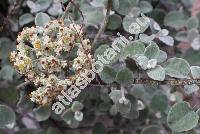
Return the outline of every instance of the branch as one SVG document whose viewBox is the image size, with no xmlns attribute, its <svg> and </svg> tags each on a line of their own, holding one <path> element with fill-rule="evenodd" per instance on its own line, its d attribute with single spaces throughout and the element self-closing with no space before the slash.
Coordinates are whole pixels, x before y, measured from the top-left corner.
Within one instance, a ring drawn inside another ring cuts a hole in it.
<svg viewBox="0 0 200 134">
<path fill-rule="evenodd" d="M 195 84 L 200 86 L 200 79 L 184 79 L 180 80 L 176 79 L 167 79 L 163 81 L 157 81 L 152 79 L 146 78 L 136 78 L 134 79 L 132 84 L 143 84 L 158 85 L 166 85 L 177 86 L 181 86 Z M 96 84 L 89 84 L 89 86 L 100 86 L 104 87 L 104 86 L 108 87 L 112 86 L 110 84 L 106 85 L 108 84 L 100 84 L 102 85 Z"/>
<path fill-rule="evenodd" d="M 97 40 L 102 33 L 102 31 L 103 33 L 105 29 L 108 22 L 109 17 L 112 4 L 112 0 L 108 0 L 107 6 L 107 10 L 106 15 L 104 19 L 103 23 L 100 28 L 98 32 L 93 41 L 92 46 L 94 46 L 94 45 L 97 41 Z"/>
</svg>

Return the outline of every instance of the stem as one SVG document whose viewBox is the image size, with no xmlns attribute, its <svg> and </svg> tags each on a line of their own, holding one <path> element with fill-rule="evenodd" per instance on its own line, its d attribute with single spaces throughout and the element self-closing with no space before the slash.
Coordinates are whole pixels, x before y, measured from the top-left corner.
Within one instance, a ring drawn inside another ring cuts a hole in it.
<svg viewBox="0 0 200 134">
<path fill-rule="evenodd" d="M 112 0 L 108 0 L 107 6 L 107 10 L 106 15 L 104 19 L 103 23 L 100 28 L 98 32 L 93 41 L 92 46 L 94 46 L 94 44 L 95 44 L 102 33 L 102 31 L 103 33 L 105 29 L 108 22 L 109 17 L 112 4 Z"/>
</svg>

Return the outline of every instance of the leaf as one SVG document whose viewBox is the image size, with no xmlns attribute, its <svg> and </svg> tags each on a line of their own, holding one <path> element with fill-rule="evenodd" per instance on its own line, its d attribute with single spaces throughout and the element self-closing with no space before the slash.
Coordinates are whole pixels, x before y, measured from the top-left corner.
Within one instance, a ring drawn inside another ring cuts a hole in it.
<svg viewBox="0 0 200 134">
<path fill-rule="evenodd" d="M 82 110 L 84 106 L 81 102 L 78 101 L 74 101 L 71 107 L 72 111 L 74 112 Z"/>
<path fill-rule="evenodd" d="M 167 122 L 170 128 L 175 132 L 181 132 L 188 131 L 195 127 L 198 123 L 199 117 L 197 113 L 191 110 L 191 108 L 190 108 L 188 103 L 186 102 L 182 102 L 178 103 L 171 107 L 171 108 L 168 114 L 167 118 Z"/>
<path fill-rule="evenodd" d="M 29 13 L 27 13 L 23 14 L 21 17 L 20 15 L 19 22 L 19 23 L 21 27 L 33 21 L 34 21 L 34 16 L 33 15 Z"/>
<path fill-rule="evenodd" d="M 112 105 L 109 111 L 110 114 L 114 116 L 117 115 L 118 111 L 117 106 L 116 105 Z"/>
<path fill-rule="evenodd" d="M 189 95 L 190 94 L 191 94 L 198 91 L 199 89 L 199 87 L 195 84 L 191 84 L 193 85 L 184 85 L 184 92 Z"/>
<path fill-rule="evenodd" d="M 1 37 L 0 40 L 0 59 L 4 59 L 8 58 L 9 54 L 10 54 L 11 50 L 13 50 L 15 47 L 11 40 L 9 38 L 5 37 Z"/>
<path fill-rule="evenodd" d="M 161 50 L 160 51 L 158 58 L 157 56 L 157 61 L 158 63 L 162 63 L 167 60 L 167 53 Z"/>
<path fill-rule="evenodd" d="M 5 105 L 0 105 L 0 118 L 1 116 L 0 121 L 0 128 L 2 127 L 6 127 L 4 126 L 11 124 L 15 122 L 15 118 L 16 118 L 14 111 L 9 107 Z"/>
<path fill-rule="evenodd" d="M 69 121 L 70 121 L 74 119 L 74 114 L 71 109 L 67 109 L 62 115 L 62 118 L 68 125 Z"/>
<path fill-rule="evenodd" d="M 131 102 L 127 99 L 126 98 L 126 103 L 120 103 L 119 100 L 116 104 L 116 106 L 118 110 L 121 114 L 128 114 L 131 110 Z M 120 97 L 120 99 L 121 99 L 121 98 Z"/>
<path fill-rule="evenodd" d="M 52 5 L 48 10 L 47 12 L 51 15 L 53 16 L 57 16 L 63 13 L 62 6 L 60 2 L 56 1 L 54 1 Z"/>
<path fill-rule="evenodd" d="M 153 34 L 149 36 L 145 34 L 140 34 L 139 37 L 140 41 L 145 43 L 149 43 L 153 41 L 155 39 L 156 35 L 154 34 Z"/>
<path fill-rule="evenodd" d="M 7 80 L 8 80 L 12 81 L 13 79 L 13 77 L 15 73 L 14 69 L 10 66 L 8 65 L 7 65 L 3 66 L 3 67 L 0 71 L 0 79 Z"/>
<path fill-rule="evenodd" d="M 177 78 L 186 78 L 190 72 L 190 67 L 189 63 L 185 60 L 180 58 L 170 58 L 166 63 L 164 69 L 165 67 L 166 74 L 172 77 Z"/>
<path fill-rule="evenodd" d="M 159 37 L 159 39 L 160 40 L 164 43 L 169 46 L 173 46 L 174 44 L 174 39 L 170 36 L 163 36 Z"/>
<path fill-rule="evenodd" d="M 146 13 L 151 12 L 153 8 L 151 4 L 147 1 L 140 1 L 139 6 L 142 13 Z"/>
<path fill-rule="evenodd" d="M 122 19 L 119 15 L 115 14 L 111 15 L 110 14 L 107 26 L 107 28 L 111 30 L 115 30 L 119 28 L 120 27 L 122 23 Z"/>
<path fill-rule="evenodd" d="M 163 112 L 164 113 L 168 107 L 168 100 L 167 96 L 160 91 L 159 91 L 155 93 L 152 98 L 150 104 L 151 108 L 156 111 Z"/>
<path fill-rule="evenodd" d="M 148 69 L 147 68 L 148 62 L 149 60 L 146 56 L 140 55 L 136 57 L 134 57 L 134 61 L 135 60 L 137 65 L 139 65 L 139 67 L 140 67 L 144 70 Z"/>
<path fill-rule="evenodd" d="M 143 128 L 143 129 L 141 133 L 142 134 L 160 134 L 160 128 L 158 126 L 154 125 L 150 125 L 150 126 Z"/>
<path fill-rule="evenodd" d="M 114 69 L 113 67 L 109 66 L 104 66 L 103 71 L 101 71 L 99 75 L 101 79 L 102 80 L 106 83 L 108 84 L 109 83 L 113 83 L 115 79 L 117 73 Z"/>
<path fill-rule="evenodd" d="M 154 80 L 163 81 L 165 78 L 165 70 L 159 65 L 157 66 L 156 67 L 156 68 L 151 69 L 147 71 L 147 75 Z"/>
<path fill-rule="evenodd" d="M 41 106 L 35 109 L 33 109 L 34 117 L 35 115 L 36 120 L 40 122 L 40 121 L 44 121 L 48 119 L 49 118 L 51 114 L 51 110 L 50 106 Z"/>
<path fill-rule="evenodd" d="M 150 19 L 148 17 L 144 17 L 146 16 L 136 18 L 130 15 L 126 15 L 123 20 L 123 27 L 126 32 L 133 34 L 137 34 L 145 32 L 146 30 L 149 26 Z"/>
<path fill-rule="evenodd" d="M 177 28 L 176 29 L 184 27 L 186 24 L 186 19 L 187 19 L 184 14 L 178 11 L 173 11 L 169 12 L 165 17 L 164 20 L 164 24 L 167 26 L 169 26 L 173 28 Z"/>
<path fill-rule="evenodd" d="M 132 119 L 130 120 L 135 119 L 139 117 L 139 113 L 137 108 L 138 106 L 136 98 L 130 95 L 126 95 L 128 96 L 126 98 L 130 100 L 131 104 L 131 107 L 130 112 L 129 112 L 126 114 L 122 114 L 123 117 L 128 119 Z"/>
<path fill-rule="evenodd" d="M 139 42 L 133 42 L 129 44 L 128 43 L 128 47 L 127 45 L 122 51 L 121 54 L 124 59 L 126 59 L 126 57 L 132 57 L 136 55 L 137 54 L 143 54 L 145 49 L 145 45 L 143 43 Z"/>
<path fill-rule="evenodd" d="M 195 28 L 193 29 L 197 29 L 199 25 L 199 21 L 197 17 L 195 16 L 190 17 L 187 21 L 187 29 L 189 30 Z"/>
<path fill-rule="evenodd" d="M 4 88 L 0 88 L 0 100 L 1 100 L 7 103 L 8 104 L 16 104 L 16 102 L 17 102 L 19 98 L 18 93 L 14 85 L 9 85 L 8 87 Z"/>
<path fill-rule="evenodd" d="M 151 43 L 150 45 L 145 48 L 145 50 L 144 54 L 147 58 L 151 59 L 155 59 L 159 56 L 160 52 L 160 50 L 157 44 L 155 43 Z"/>
<path fill-rule="evenodd" d="M 123 68 L 125 69 L 121 69 L 117 74 L 115 79 L 117 83 L 118 82 L 120 84 L 125 85 L 129 85 L 133 83 L 133 78 L 134 80 L 133 73 L 127 68 Z"/>
<path fill-rule="evenodd" d="M 113 6 L 116 11 L 120 14 L 122 15 L 126 15 L 130 12 L 133 7 L 137 6 L 139 0 L 125 0 L 127 1 L 121 0 L 114 0 L 114 2 Z"/>
<path fill-rule="evenodd" d="M 105 126 L 101 123 L 96 123 L 93 128 L 92 130 L 92 134 L 106 134 L 106 130 Z"/>
<path fill-rule="evenodd" d="M 190 29 L 188 32 L 187 36 L 187 40 L 189 40 L 191 42 L 196 38 L 199 36 L 199 31 L 196 29 Z"/>
<path fill-rule="evenodd" d="M 50 20 L 50 18 L 48 14 L 40 12 L 41 13 L 37 13 L 35 19 L 35 24 L 38 26 L 43 26 L 47 24 Z"/>
<path fill-rule="evenodd" d="M 197 51 L 200 50 L 200 36 L 199 36 L 195 38 L 194 39 L 191 44 L 191 47 L 195 50 Z"/>
<path fill-rule="evenodd" d="M 200 67 L 198 66 L 192 66 L 190 67 L 192 76 L 194 79 L 200 79 Z"/>
<path fill-rule="evenodd" d="M 76 111 L 74 115 L 74 119 L 80 122 L 81 121 L 83 120 L 83 113 L 80 111 Z"/>
<path fill-rule="evenodd" d="M 187 36 L 187 32 L 185 31 L 181 31 L 177 33 L 176 32 L 175 38 L 177 41 L 184 42 L 188 42 Z"/>
<path fill-rule="evenodd" d="M 103 8 L 98 8 L 94 7 L 87 5 L 89 6 L 83 6 L 85 7 L 81 8 L 82 13 L 83 11 L 84 20 L 84 24 L 87 26 L 92 26 L 97 27 L 97 26 L 102 24 L 104 16 L 103 12 Z"/>
<path fill-rule="evenodd" d="M 122 94 L 120 90 L 111 90 L 111 93 L 109 95 L 112 100 L 114 103 L 118 103 L 120 98 L 122 98 Z"/>
<path fill-rule="evenodd" d="M 152 59 L 148 61 L 147 65 L 147 69 L 152 69 L 156 67 L 157 63 L 157 59 Z"/>
</svg>

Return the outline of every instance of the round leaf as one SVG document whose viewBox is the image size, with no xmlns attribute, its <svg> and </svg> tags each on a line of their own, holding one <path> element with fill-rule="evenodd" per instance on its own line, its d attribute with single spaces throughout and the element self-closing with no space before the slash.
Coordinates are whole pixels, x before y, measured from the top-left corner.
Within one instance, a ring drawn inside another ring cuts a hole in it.
<svg viewBox="0 0 200 134">
<path fill-rule="evenodd" d="M 159 65 L 157 66 L 156 67 L 156 68 L 151 69 L 147 71 L 147 75 L 154 80 L 163 81 L 165 78 L 165 70 Z"/>
<path fill-rule="evenodd" d="M 35 24 L 38 26 L 43 26 L 50 21 L 50 18 L 48 14 L 44 13 L 40 12 L 42 13 L 37 13 L 35 19 Z"/>
<path fill-rule="evenodd" d="M 15 114 L 13 110 L 9 107 L 4 105 L 0 105 L 0 127 L 5 127 L 5 126 L 10 124 L 13 123 L 14 123 L 16 116 L 15 118 Z"/>
<path fill-rule="evenodd" d="M 103 71 L 99 74 L 101 79 L 102 80 L 106 83 L 110 83 L 114 82 L 117 72 L 114 70 L 115 69 L 110 66 L 104 66 Z"/>
<path fill-rule="evenodd" d="M 190 67 L 189 63 L 185 60 L 180 58 L 170 58 L 166 63 L 165 68 L 166 74 L 172 77 L 179 78 L 186 78 L 190 72 Z"/>
<path fill-rule="evenodd" d="M 169 126 L 173 131 L 178 132 L 188 131 L 194 128 L 198 123 L 199 117 L 197 113 L 191 110 L 188 103 L 186 102 L 182 102 L 175 104 L 170 110 L 167 117 L 167 122 Z"/>
<path fill-rule="evenodd" d="M 133 82 L 133 73 L 127 68 L 123 68 L 125 69 L 122 69 L 117 73 L 116 80 L 119 84 L 126 85 L 132 84 Z"/>
</svg>

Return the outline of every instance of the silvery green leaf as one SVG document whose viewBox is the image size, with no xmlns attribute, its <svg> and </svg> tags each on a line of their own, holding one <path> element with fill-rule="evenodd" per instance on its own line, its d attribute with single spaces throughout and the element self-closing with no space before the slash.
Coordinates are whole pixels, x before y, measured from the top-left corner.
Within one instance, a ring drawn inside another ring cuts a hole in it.
<svg viewBox="0 0 200 134">
<path fill-rule="evenodd" d="M 165 95 L 162 91 L 158 91 L 154 93 L 152 99 L 151 97 L 151 102 L 150 103 L 151 109 L 153 109 L 155 111 L 159 112 L 163 112 L 164 113 L 167 109 L 169 104 L 168 100 L 167 95 Z"/>
<path fill-rule="evenodd" d="M 191 46 L 193 49 L 198 51 L 199 49 L 200 51 L 200 36 L 199 36 L 195 38 L 194 39 L 191 44 Z"/>
<path fill-rule="evenodd" d="M 169 33 L 170 32 L 166 29 L 161 29 L 163 30 L 159 31 L 158 36 L 167 36 Z"/>
<path fill-rule="evenodd" d="M 7 80 L 11 80 L 12 82 L 15 71 L 14 70 L 11 66 L 7 65 L 6 66 L 2 66 L 4 67 L 0 70 L 0 79 Z"/>
<path fill-rule="evenodd" d="M 82 13 L 83 11 L 84 20 L 84 24 L 87 26 L 93 26 L 98 28 L 97 26 L 102 24 L 104 16 L 104 11 L 103 13 L 104 8 L 99 7 L 97 8 L 90 6 L 85 6 L 81 8 Z"/>
<path fill-rule="evenodd" d="M 190 29 L 194 29 L 192 28 L 197 29 L 199 25 L 199 19 L 195 16 L 193 16 L 189 18 L 187 22 L 187 29 L 189 30 Z"/>
<path fill-rule="evenodd" d="M 120 90 L 111 90 L 111 93 L 109 95 L 113 102 L 115 103 L 119 102 L 119 99 L 122 98 L 122 94 Z"/>
<path fill-rule="evenodd" d="M 37 13 L 35 12 L 45 11 L 47 8 L 48 10 L 48 8 L 50 5 L 52 1 L 53 0 L 39 0 L 34 3 L 33 1 L 29 0 L 27 2 L 28 7 L 31 9 L 31 13 Z"/>
<path fill-rule="evenodd" d="M 157 59 L 150 59 L 147 64 L 147 68 L 150 69 L 155 68 L 157 64 Z"/>
<path fill-rule="evenodd" d="M 159 37 L 159 39 L 160 40 L 164 43 L 169 46 L 173 46 L 174 44 L 174 39 L 170 36 L 163 36 Z"/>
<path fill-rule="evenodd" d="M 142 69 L 146 70 L 147 68 L 148 63 L 149 59 L 145 56 L 141 55 L 139 56 L 134 58 L 134 60 L 135 60 L 137 65 L 139 65 Z"/>
<path fill-rule="evenodd" d="M 142 33 L 148 28 L 150 24 L 150 20 L 149 18 L 145 16 L 141 17 L 138 17 L 136 18 L 129 15 L 126 15 L 123 20 L 123 27 L 125 31 L 130 33 L 133 34 L 137 34 Z"/>
<path fill-rule="evenodd" d="M 29 0 L 27 2 L 27 6 L 31 9 L 31 13 L 33 13 L 37 11 L 37 9 L 35 8 L 37 8 L 35 3 L 33 1 Z"/>
<path fill-rule="evenodd" d="M 111 66 L 104 66 L 103 70 L 99 73 L 99 75 L 102 81 L 105 81 L 103 82 L 110 84 L 108 83 L 113 83 L 115 79 L 117 73 L 113 67 Z"/>
<path fill-rule="evenodd" d="M 119 70 L 116 76 L 115 81 L 122 85 L 131 85 L 133 81 L 134 77 L 133 74 L 132 70 L 131 72 L 128 68 L 124 68 L 120 70 Z"/>
<path fill-rule="evenodd" d="M 177 33 L 176 32 L 175 38 L 177 41 L 184 42 L 188 42 L 187 36 L 187 32 L 185 31 L 181 31 Z"/>
<path fill-rule="evenodd" d="M 139 37 L 140 41 L 145 43 L 149 43 L 155 39 L 156 36 L 157 35 L 153 34 L 149 36 L 145 34 L 140 34 Z"/>
<path fill-rule="evenodd" d="M 141 134 L 161 134 L 160 131 L 160 130 L 159 126 L 153 125 L 149 125 L 151 126 L 146 127 L 142 130 Z"/>
<path fill-rule="evenodd" d="M 187 39 L 191 42 L 197 37 L 199 36 L 199 33 L 198 29 L 190 29 L 188 32 Z"/>
<path fill-rule="evenodd" d="M 156 43 L 152 42 L 151 41 L 150 45 L 145 48 L 145 50 L 144 54 L 147 58 L 152 59 L 156 59 L 159 55 L 160 51 L 158 45 Z"/>
<path fill-rule="evenodd" d="M 74 112 L 82 110 L 84 106 L 81 102 L 77 101 L 74 101 L 71 107 L 71 110 Z"/>
<path fill-rule="evenodd" d="M 11 30 L 14 32 L 18 32 L 19 30 L 18 22 L 14 20 L 10 19 L 9 20 L 11 26 Z"/>
<path fill-rule="evenodd" d="M 167 60 L 167 53 L 161 50 L 160 51 L 159 56 L 157 58 L 158 63 L 161 63 Z"/>
<path fill-rule="evenodd" d="M 132 8 L 137 6 L 139 0 L 125 0 L 127 1 L 121 0 L 115 0 L 112 2 L 114 2 L 113 6 L 114 10 L 118 12 L 118 13 L 122 15 L 126 15 L 130 12 Z"/>
<path fill-rule="evenodd" d="M 168 60 L 165 65 L 165 68 L 166 74 L 172 77 L 179 78 L 186 78 L 190 72 L 190 67 L 189 63 L 185 60 L 180 58 L 175 58 L 177 57 L 173 58 L 168 59 Z"/>
<path fill-rule="evenodd" d="M 138 54 L 143 54 L 145 49 L 145 45 L 141 42 L 130 42 L 122 51 L 121 53 L 121 57 L 125 59 L 125 58 L 130 57 L 132 57 Z"/>
<path fill-rule="evenodd" d="M 41 13 L 37 13 L 35 19 L 35 24 L 38 26 L 43 26 L 47 24 L 50 20 L 50 18 L 48 14 L 40 12 Z"/>
<path fill-rule="evenodd" d="M 119 100 L 117 104 L 116 102 L 116 106 L 118 110 L 121 114 L 128 114 L 130 112 L 131 108 L 131 104 L 130 100 L 126 99 L 126 103 L 120 103 Z M 121 99 L 121 98 L 120 97 L 120 99 Z"/>
<path fill-rule="evenodd" d="M 79 120 L 79 122 L 83 120 L 83 113 L 80 111 L 76 111 L 74 115 L 74 117 L 78 122 Z"/>
<path fill-rule="evenodd" d="M 192 110 L 189 105 L 189 103 L 185 102 L 182 102 L 178 103 L 172 106 L 168 114 L 167 118 L 167 122 L 170 128 L 175 132 L 181 132 L 188 131 L 192 129 L 197 126 L 199 118 L 198 114 L 196 112 L 192 111 Z"/>
<path fill-rule="evenodd" d="M 178 11 L 173 11 L 169 12 L 165 17 L 164 20 L 164 24 L 167 26 L 169 26 L 173 28 L 178 28 L 176 29 L 184 27 L 186 24 L 186 20 L 187 20 L 186 16 L 182 13 Z"/>
<path fill-rule="evenodd" d="M 158 31 L 161 31 L 161 28 L 159 24 L 155 21 L 153 23 L 153 28 Z"/>
<path fill-rule="evenodd" d="M 61 3 L 57 1 L 53 2 L 52 6 L 49 8 L 47 12 L 51 15 L 54 16 L 58 16 L 59 15 L 63 13 L 61 12 L 63 12 Z"/>
<path fill-rule="evenodd" d="M 194 79 L 200 79 L 200 67 L 198 66 L 192 66 L 190 67 L 192 76 Z"/>
<path fill-rule="evenodd" d="M 147 71 L 147 75 L 154 80 L 163 81 L 165 78 L 165 70 L 159 65 L 154 68 Z"/>
<path fill-rule="evenodd" d="M 142 13 L 146 13 L 151 12 L 153 8 L 151 4 L 147 1 L 140 1 L 139 6 Z"/>
<path fill-rule="evenodd" d="M 48 119 L 50 117 L 51 113 L 51 107 L 49 106 L 40 106 L 40 107 L 33 109 L 34 117 L 35 115 L 36 120 L 40 122 L 40 121 L 44 121 Z"/>
<path fill-rule="evenodd" d="M 199 86 L 195 84 L 191 84 L 193 85 L 184 85 L 184 92 L 187 94 L 191 94 L 198 91 L 199 90 Z"/>
<path fill-rule="evenodd" d="M 109 18 L 107 26 L 107 28 L 111 30 L 115 30 L 119 28 L 120 27 L 122 23 L 122 19 L 121 16 L 120 16 L 116 14 L 112 14 L 114 15 L 110 15 Z"/>
<path fill-rule="evenodd" d="M 0 121 L 0 128 L 5 127 L 10 124 L 14 123 L 16 118 L 15 112 L 9 107 L 5 105 L 0 105 L 0 118 L 1 116 Z"/>
<path fill-rule="evenodd" d="M 105 1 L 104 0 L 100 1 L 98 0 L 94 0 L 91 2 L 89 3 L 94 7 L 105 7 Z"/>
<path fill-rule="evenodd" d="M 19 22 L 20 26 L 23 26 L 33 21 L 34 21 L 34 19 L 33 15 L 29 13 L 27 13 L 23 14 L 21 17 L 20 15 Z"/>
</svg>

